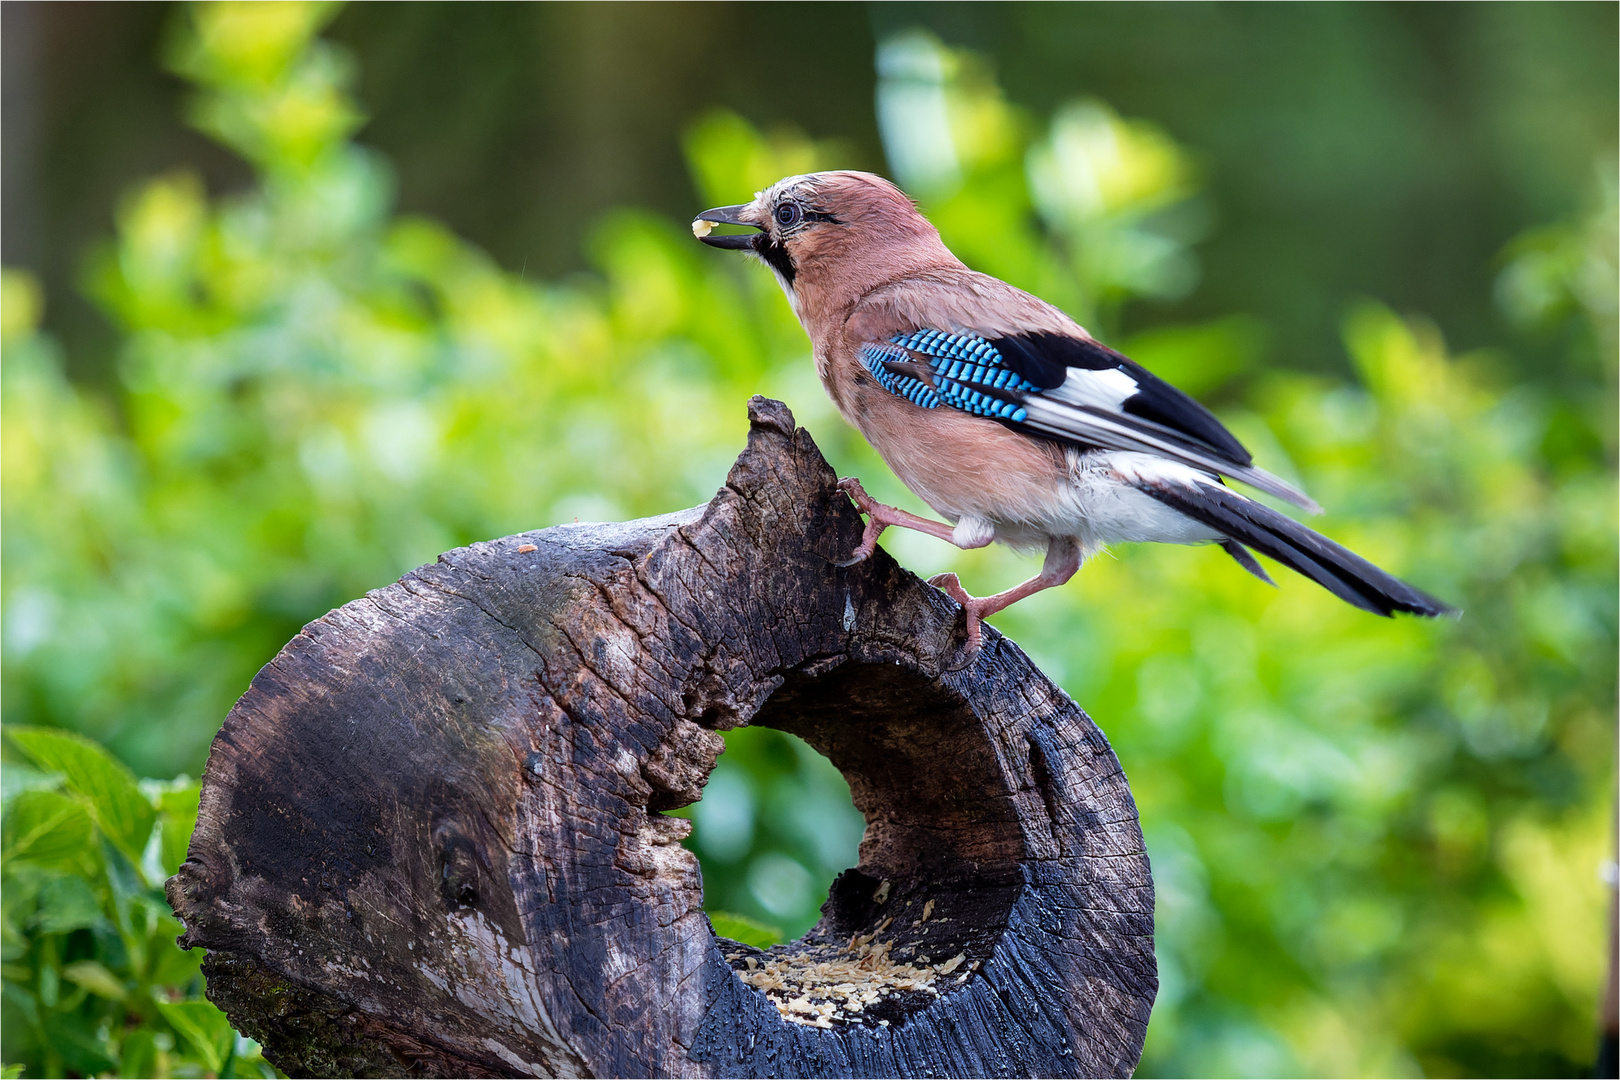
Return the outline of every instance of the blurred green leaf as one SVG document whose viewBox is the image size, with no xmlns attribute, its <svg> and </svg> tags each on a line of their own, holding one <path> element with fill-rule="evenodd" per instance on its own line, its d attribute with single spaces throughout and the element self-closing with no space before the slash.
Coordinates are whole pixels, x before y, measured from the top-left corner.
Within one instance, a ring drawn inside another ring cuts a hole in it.
<svg viewBox="0 0 1620 1080">
<path fill-rule="evenodd" d="M 1239 376 L 1264 367 L 1267 336 L 1265 324 L 1253 317 L 1237 315 L 1192 325 L 1159 327 L 1132 335 L 1118 345 L 1119 350 L 1177 388 L 1196 397 L 1219 390 Z"/>
<path fill-rule="evenodd" d="M 94 960 L 79 960 L 64 966 L 62 973 L 63 978 L 99 996 L 116 1001 L 122 1001 L 127 995 L 127 986 L 102 964 Z"/>
<path fill-rule="evenodd" d="M 150 982 L 156 986 L 202 987 L 201 968 L 203 957 L 201 950 L 182 950 L 176 945 L 172 948 L 158 948 L 149 973 Z M 170 917 L 164 917 L 157 920 L 157 929 L 152 938 L 166 945 L 173 944 L 183 930 L 178 922 Z"/>
<path fill-rule="evenodd" d="M 742 201 L 784 177 L 837 167 L 829 147 L 817 146 L 799 134 L 784 131 L 766 139 L 742 117 L 723 109 L 703 115 L 688 131 L 684 140 L 688 162 L 698 190 L 708 205 Z"/>
<path fill-rule="evenodd" d="M 38 912 L 34 920 L 34 926 L 43 933 L 66 933 L 78 929 L 95 925 L 101 918 L 101 904 L 87 881 L 77 876 L 54 877 L 46 882 L 38 894 Z"/>
<path fill-rule="evenodd" d="M 45 1035 L 52 1049 L 72 1071 L 82 1076 L 93 1076 L 109 1072 L 117 1068 L 117 1062 L 108 1052 L 107 1044 L 85 1018 L 77 1015 L 57 1013 L 47 1016 L 42 1022 Z"/>
<path fill-rule="evenodd" d="M 151 802 L 141 793 L 132 772 L 95 743 L 78 734 L 59 730 L 8 725 L 3 729 L 7 738 L 43 769 L 62 774 L 68 787 L 88 800 L 99 824 L 108 837 L 133 859 L 138 860 L 151 834 L 156 814 Z"/>
<path fill-rule="evenodd" d="M 90 816 L 79 801 L 57 792 L 48 790 L 31 790 L 15 796 L 0 823 L 0 847 L 7 862 L 30 863 L 46 867 L 70 867 L 78 865 L 90 849 L 93 828 Z"/>
<path fill-rule="evenodd" d="M 709 919 L 717 936 L 762 949 L 781 943 L 785 938 L 780 928 L 756 920 L 746 916 L 722 911 L 709 911 Z"/>
<path fill-rule="evenodd" d="M 169 785 L 165 785 L 158 795 L 157 803 L 160 815 L 163 868 L 166 876 L 176 873 L 186 857 L 190 839 L 195 827 L 199 811 L 200 781 L 190 781 L 183 778 Z"/>
<path fill-rule="evenodd" d="M 119 1056 L 120 1062 L 118 1075 L 129 1080 L 137 1080 L 158 1075 L 158 1051 L 155 1034 L 151 1029 L 142 1027 L 128 1033 L 121 1042 Z"/>
<path fill-rule="evenodd" d="M 14 762 L 0 763 L 0 807 L 7 806 L 15 795 L 25 791 L 56 788 L 61 785 L 63 778 L 61 774 L 44 773 L 25 765 Z"/>
<path fill-rule="evenodd" d="M 224 1013 L 209 1001 L 186 1001 L 182 1002 L 159 1002 L 158 1007 L 164 1017 L 194 1049 L 210 1072 L 219 1074 L 231 1053 L 236 1036 Z"/>
</svg>

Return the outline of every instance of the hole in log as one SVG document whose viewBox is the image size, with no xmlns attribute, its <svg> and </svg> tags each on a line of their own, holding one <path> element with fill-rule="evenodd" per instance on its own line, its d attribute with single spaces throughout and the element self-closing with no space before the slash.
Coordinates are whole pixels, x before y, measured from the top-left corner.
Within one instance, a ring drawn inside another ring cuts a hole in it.
<svg viewBox="0 0 1620 1080">
<path fill-rule="evenodd" d="M 705 909 L 716 919 L 716 929 L 730 937 L 719 920 L 736 915 L 782 931 L 766 942 L 763 930 L 738 931 L 743 941 L 762 946 L 779 939 L 799 937 L 817 921 L 834 877 L 858 862 L 857 850 L 866 822 L 853 803 L 847 783 L 830 760 L 796 736 L 765 726 L 747 725 L 724 732 L 726 749 L 703 789 L 701 801 L 681 813 L 691 816 L 695 829 L 685 845 L 701 857 Z"/>
<path fill-rule="evenodd" d="M 963 700 L 946 687 L 899 666 L 846 662 L 818 676 L 792 673 L 748 723 L 794 734 L 831 760 L 849 784 L 853 800 L 867 822 L 857 865 L 834 879 L 819 922 L 798 940 L 763 950 L 721 938 L 722 951 L 739 979 L 766 995 L 788 1021 L 820 1027 L 894 1025 L 970 980 L 993 951 L 1019 890 L 1020 827 L 994 746 Z"/>
</svg>

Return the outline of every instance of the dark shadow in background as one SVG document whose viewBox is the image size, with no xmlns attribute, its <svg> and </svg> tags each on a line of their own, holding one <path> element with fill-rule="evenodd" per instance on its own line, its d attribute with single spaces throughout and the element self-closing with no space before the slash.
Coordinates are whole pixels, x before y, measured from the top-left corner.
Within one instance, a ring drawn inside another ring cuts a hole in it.
<svg viewBox="0 0 1620 1080">
<path fill-rule="evenodd" d="M 583 241 L 595 217 L 610 206 L 639 205 L 683 220 L 698 203 L 679 151 L 682 131 L 709 107 L 726 106 L 767 127 L 784 124 L 842 143 L 851 166 L 884 168 L 873 112 L 875 41 L 914 25 L 989 55 L 1002 86 L 1042 124 L 1060 103 L 1087 94 L 1161 125 L 1198 156 L 1219 222 L 1200 250 L 1205 281 L 1186 301 L 1132 308 L 1129 328 L 1247 311 L 1273 328 L 1272 363 L 1325 371 L 1343 367 L 1337 327 L 1348 302 L 1366 295 L 1435 317 L 1459 351 L 1502 340 L 1506 331 L 1489 305 L 1493 258 L 1524 228 L 1576 215 L 1596 184 L 1596 161 L 1613 159 L 1617 121 L 1616 4 L 1289 5 L 1091 4 L 376 4 L 349 6 L 327 33 L 358 57 L 361 95 L 373 119 L 360 135 L 396 165 L 401 208 L 441 218 L 513 270 L 548 279 L 585 266 Z M 119 195 L 140 179 L 180 165 L 198 170 L 215 192 L 246 182 L 246 169 L 182 123 L 184 88 L 156 59 L 175 9 L 169 4 L 6 4 L 4 8 L 4 261 L 39 271 L 47 286 L 49 327 L 66 338 L 77 378 L 106 378 L 105 330 L 72 290 L 87 247 L 108 234 Z M 1550 377 L 1534 343 L 1521 349 L 1515 379 Z"/>
</svg>

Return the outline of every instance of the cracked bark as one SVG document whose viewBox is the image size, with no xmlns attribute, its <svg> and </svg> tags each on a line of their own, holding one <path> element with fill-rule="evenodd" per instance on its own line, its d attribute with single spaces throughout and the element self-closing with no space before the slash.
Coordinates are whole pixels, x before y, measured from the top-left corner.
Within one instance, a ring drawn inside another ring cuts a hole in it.
<svg viewBox="0 0 1620 1080">
<path fill-rule="evenodd" d="M 307 626 L 256 678 L 214 740 L 188 860 L 168 887 L 188 947 L 207 948 L 208 995 L 290 1075 L 711 1076 L 1126 1075 L 1137 1063 L 1155 990 L 1152 884 L 1134 804 L 1117 759 L 1093 723 L 1011 643 L 986 626 L 984 649 L 964 667 L 961 609 L 880 553 L 855 568 L 834 566 L 858 543 L 862 523 L 811 440 L 780 403 L 755 398 L 749 444 L 711 504 L 687 512 L 622 524 L 561 526 L 461 548 Z M 799 734 L 841 769 L 867 822 L 858 864 L 833 882 L 821 922 L 803 939 L 765 956 L 716 937 L 703 913 L 699 865 L 679 843 L 689 826 L 662 813 L 697 801 L 723 743 L 716 731 L 752 722 Z M 744 976 L 752 962 L 835 955 L 874 930 L 898 957 L 961 958 L 924 993 L 894 993 L 823 1028 L 792 1021 Z"/>
</svg>

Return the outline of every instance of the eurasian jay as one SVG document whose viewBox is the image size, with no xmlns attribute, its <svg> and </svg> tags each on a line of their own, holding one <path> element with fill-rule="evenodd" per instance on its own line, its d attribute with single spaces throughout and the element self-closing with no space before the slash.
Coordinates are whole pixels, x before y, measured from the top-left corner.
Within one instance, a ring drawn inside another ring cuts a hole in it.
<svg viewBox="0 0 1620 1080">
<path fill-rule="evenodd" d="M 1217 543 L 1247 571 L 1272 584 L 1251 548 L 1297 571 L 1359 608 L 1386 616 L 1398 611 L 1434 616 L 1453 610 L 1334 542 L 1222 483 L 1228 477 L 1313 512 L 1319 509 L 1301 490 L 1253 465 L 1251 455 L 1204 406 L 1095 339 L 1052 304 L 963 265 L 900 189 L 874 174 L 840 170 L 785 178 L 744 204 L 707 210 L 693 221 L 694 235 L 710 246 L 752 253 L 772 270 L 812 343 L 819 377 L 843 417 L 862 433 L 908 487 L 950 523 L 935 522 L 873 500 L 853 477 L 840 483 L 868 521 L 850 565 L 870 556 L 887 526 L 909 527 L 971 550 L 995 541 L 1046 554 L 1040 574 L 1009 590 L 985 597 L 970 596 L 951 572 L 931 580 L 965 608 L 969 653 L 979 648 L 981 620 L 1028 596 L 1070 580 L 1084 559 L 1114 542 Z M 717 235 L 720 224 L 753 227 L 755 234 Z"/>
</svg>

